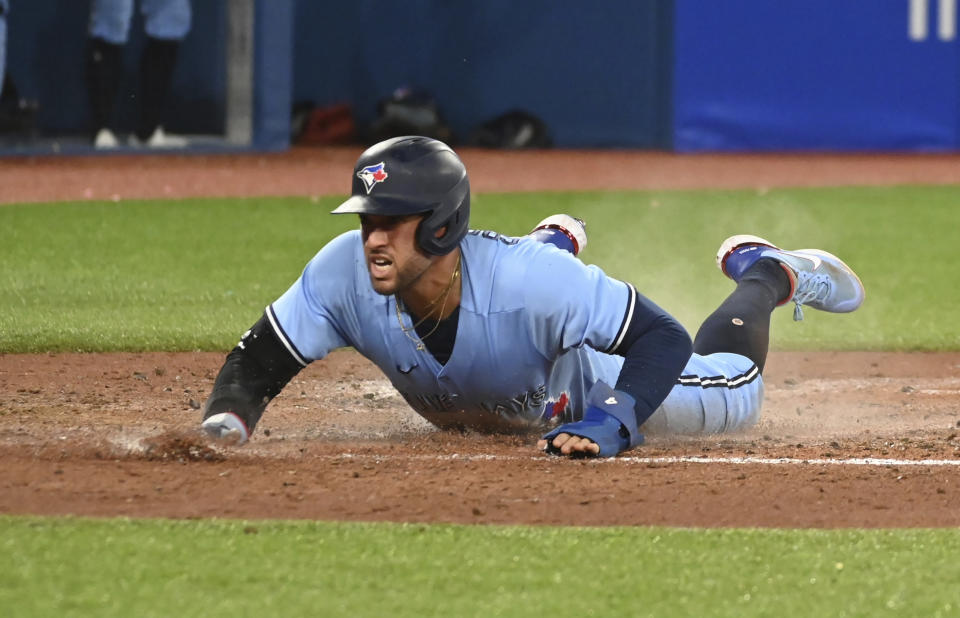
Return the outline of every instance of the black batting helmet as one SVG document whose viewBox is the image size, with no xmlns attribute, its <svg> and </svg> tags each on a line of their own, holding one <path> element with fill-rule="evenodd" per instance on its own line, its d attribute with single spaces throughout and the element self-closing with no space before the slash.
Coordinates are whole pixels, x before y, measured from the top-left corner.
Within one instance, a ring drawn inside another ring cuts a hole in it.
<svg viewBox="0 0 960 618">
<path fill-rule="evenodd" d="M 469 182 L 464 165 L 450 147 L 441 141 L 421 136 L 404 136 L 386 140 L 372 146 L 361 154 L 356 164 L 352 181 L 352 196 L 332 212 L 336 214 L 348 213 L 393 216 L 426 214 L 417 231 L 417 243 L 422 250 L 433 255 L 444 255 L 455 249 L 468 231 L 470 198 Z M 434 235 L 445 226 L 447 231 L 439 238 Z"/>
</svg>

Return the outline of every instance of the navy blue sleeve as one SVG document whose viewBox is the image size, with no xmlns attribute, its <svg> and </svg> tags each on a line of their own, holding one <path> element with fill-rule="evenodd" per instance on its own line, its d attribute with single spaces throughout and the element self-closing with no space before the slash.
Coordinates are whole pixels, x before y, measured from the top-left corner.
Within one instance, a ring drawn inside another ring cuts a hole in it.
<svg viewBox="0 0 960 618">
<path fill-rule="evenodd" d="M 692 341 L 684 327 L 664 310 L 629 286 L 635 296 L 624 316 L 623 334 L 611 352 L 625 358 L 615 389 L 626 392 L 634 398 L 638 426 L 643 424 L 664 400 L 676 383 L 692 353 Z"/>
</svg>

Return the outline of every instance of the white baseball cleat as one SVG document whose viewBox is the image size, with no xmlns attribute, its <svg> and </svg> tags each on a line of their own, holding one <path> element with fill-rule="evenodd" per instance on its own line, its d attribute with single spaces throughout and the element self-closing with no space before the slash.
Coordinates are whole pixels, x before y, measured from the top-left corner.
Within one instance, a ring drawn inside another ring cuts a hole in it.
<svg viewBox="0 0 960 618">
<path fill-rule="evenodd" d="M 763 238 L 750 235 L 736 235 L 727 239 L 721 244 L 716 257 L 718 266 L 724 274 L 738 282 L 745 272 L 760 258 L 772 258 L 783 266 L 790 280 L 791 289 L 790 296 L 780 304 L 795 302 L 794 320 L 803 320 L 802 305 L 824 311 L 838 313 L 852 312 L 861 306 L 865 298 L 865 290 L 861 281 L 854 271 L 835 255 L 818 249 L 805 249 L 793 251 L 783 250 Z"/>
<path fill-rule="evenodd" d="M 585 229 L 585 223 L 582 219 L 563 214 L 556 214 L 548 217 L 537 224 L 530 234 L 543 242 L 549 242 L 569 251 L 575 256 L 584 250 L 587 244 L 587 237 Z M 562 235 L 550 240 L 548 231 L 538 234 L 541 230 L 555 230 Z M 565 237 L 567 242 L 563 241 L 561 237 Z"/>
</svg>

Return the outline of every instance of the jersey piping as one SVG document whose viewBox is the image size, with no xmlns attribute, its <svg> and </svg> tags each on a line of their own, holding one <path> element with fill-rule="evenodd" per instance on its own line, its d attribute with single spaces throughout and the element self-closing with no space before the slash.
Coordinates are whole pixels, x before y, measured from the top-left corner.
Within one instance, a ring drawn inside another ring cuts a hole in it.
<svg viewBox="0 0 960 618">
<path fill-rule="evenodd" d="M 613 344 L 603 352 L 611 355 L 621 344 L 630 326 L 633 316 L 636 304 L 636 300 L 637 292 L 633 285 L 627 282 L 623 282 L 627 285 L 629 298 L 621 325 Z"/>
<path fill-rule="evenodd" d="M 265 312 L 272 327 L 279 340 L 301 366 L 306 367 L 308 363 L 299 352 L 296 347 L 291 341 L 280 325 L 274 313 L 272 304 L 267 307 Z"/>
</svg>

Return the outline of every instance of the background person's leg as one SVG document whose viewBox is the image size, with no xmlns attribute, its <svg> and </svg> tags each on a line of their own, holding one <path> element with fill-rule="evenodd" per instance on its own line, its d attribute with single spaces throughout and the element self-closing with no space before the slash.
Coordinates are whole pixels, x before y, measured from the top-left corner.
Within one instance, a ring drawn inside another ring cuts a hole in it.
<svg viewBox="0 0 960 618">
<path fill-rule="evenodd" d="M 144 17 L 147 42 L 141 56 L 139 69 L 140 81 L 140 113 L 136 135 L 138 139 L 156 147 L 186 147 L 186 140 L 165 135 L 162 128 L 167 110 L 167 105 L 181 42 L 190 31 L 192 19 L 190 0 L 142 0 L 141 11 Z"/>
<path fill-rule="evenodd" d="M 177 59 L 180 41 L 148 38 L 141 58 L 139 70 L 140 78 L 140 113 L 136 134 L 141 141 L 147 141 L 163 123 L 167 100 Z"/>
<path fill-rule="evenodd" d="M 6 49 L 7 28 L 6 23 L 7 0 L 0 0 L 0 95 L 2 95 L 5 75 Z"/>
<path fill-rule="evenodd" d="M 86 82 L 91 112 L 94 145 L 99 148 L 112 148 L 118 144 L 110 127 L 122 77 L 122 52 L 128 38 L 133 9 L 133 0 L 93 0 L 90 8 L 89 37 L 86 61 Z"/>
</svg>

